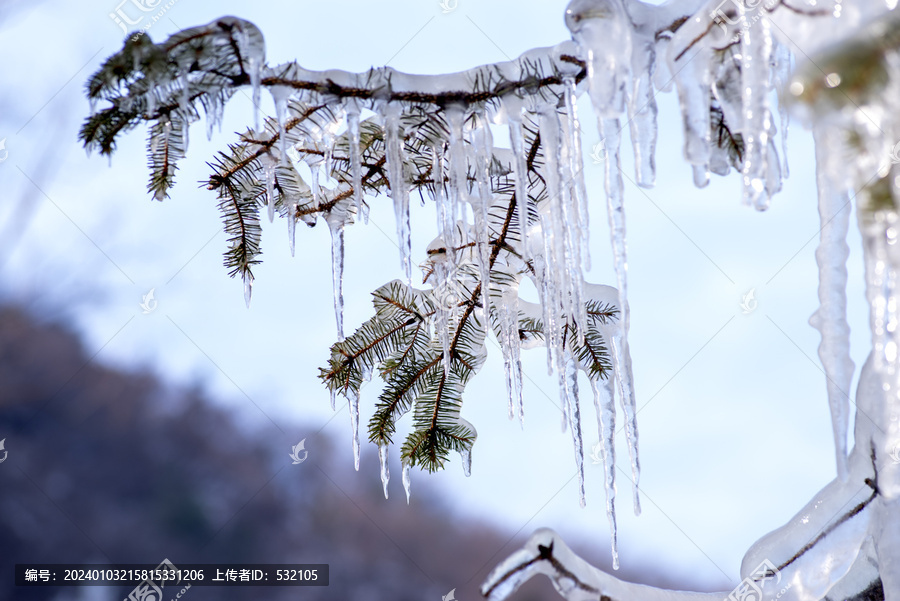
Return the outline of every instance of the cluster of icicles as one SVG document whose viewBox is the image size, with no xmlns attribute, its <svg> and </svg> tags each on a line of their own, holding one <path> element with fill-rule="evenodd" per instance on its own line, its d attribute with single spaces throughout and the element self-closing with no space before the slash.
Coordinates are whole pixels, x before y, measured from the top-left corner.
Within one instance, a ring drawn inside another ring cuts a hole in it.
<svg viewBox="0 0 900 601">
<path fill-rule="evenodd" d="M 590 266 L 588 247 L 588 199 L 583 173 L 581 135 L 576 106 L 578 65 L 559 60 L 562 55 L 579 56 L 579 45 L 567 41 L 553 48 L 534 50 L 514 61 L 490 66 L 511 81 L 519 81 L 538 72 L 556 73 L 562 81 L 552 93 L 507 94 L 497 102 L 473 106 L 450 104 L 442 108 L 449 132 L 445 140 L 436 141 L 431 151 L 433 173 L 441 173 L 444 184 L 430 188 L 437 210 L 438 239 L 433 245 L 444 250 L 431 256 L 432 285 L 439 300 L 471 289 L 482 284 L 478 320 L 488 329 L 491 321 L 484 308 L 493 307 L 506 371 L 510 415 L 524 419 L 519 319 L 532 316 L 544 323 L 549 371 L 558 373 L 564 428 L 570 430 L 575 448 L 581 501 L 584 505 L 583 452 L 577 377 L 580 366 L 566 344 L 566 331 L 574 326 L 582 337 L 587 326 L 586 302 L 596 299 L 620 308 L 619 319 L 603 329 L 610 351 L 613 376 L 592 381 L 604 458 L 613 552 L 616 557 L 614 500 L 615 492 L 615 395 L 620 396 L 633 475 L 635 510 L 639 511 L 637 488 L 639 473 L 635 400 L 627 338 L 626 260 L 622 184 L 619 173 L 618 124 L 614 118 L 604 121 L 604 137 L 607 145 L 608 209 L 619 289 L 586 284 L 583 274 Z M 271 219 L 275 213 L 274 174 L 277 161 L 305 162 L 309 169 L 313 204 L 317 207 L 325 186 L 344 186 L 328 178 L 337 137 L 348 136 L 352 203 L 322 212 L 332 235 L 334 299 L 339 338 L 343 339 L 342 267 L 344 258 L 343 228 L 355 215 L 368 219 L 362 189 L 360 122 L 367 110 L 375 115 L 384 132 L 386 166 L 395 214 L 401 269 L 411 285 L 410 200 L 401 118 L 404 105 L 401 101 L 323 98 L 315 92 L 286 85 L 270 85 L 279 130 L 278 156 L 264 166 Z M 541 299 L 539 307 L 519 300 L 515 284 L 501 289 L 490 277 L 489 212 L 496 199 L 491 180 L 492 161 L 499 159 L 512 167 L 518 230 L 507 242 L 519 252 L 504 256 L 508 272 L 523 273 L 526 261 L 534 266 L 534 282 Z M 395 94 L 414 91 L 431 94 L 470 89 L 480 68 L 449 76 L 411 76 L 387 68 L 360 75 L 337 71 L 313 72 L 294 64 L 267 70 L 285 81 L 330 82 L 350 88 L 388 88 Z M 289 99 L 309 104 L 328 102 L 333 121 L 315 128 L 309 138 L 291 146 L 285 131 Z M 525 126 L 526 115 L 539 126 L 544 164 L 538 167 L 546 184 L 546 198 L 532 204 L 531 215 L 524 199 L 536 193 L 529 188 Z M 439 302 L 432 326 L 444 352 L 444 369 L 450 371 L 449 345 L 459 303 Z M 349 397 L 355 466 L 359 465 L 359 397 L 352 392 Z M 490 126 L 507 125 L 511 149 L 495 147 Z M 637 143 L 646 157 L 652 153 L 653 123 Z M 386 495 L 389 475 L 387 447 L 378 449 Z M 294 249 L 294 219 L 288 219 L 290 245 Z M 404 465 L 403 482 L 409 495 L 409 468 Z M 643 173 L 652 179 L 652 158 Z M 297 147 L 318 152 L 299 154 Z M 463 457 L 467 474 L 471 457 Z M 247 299 L 252 282 L 246 281 Z M 258 82 L 252 96 L 258 97 Z"/>
<path fill-rule="evenodd" d="M 583 505 L 584 497 L 581 432 L 577 374 L 580 367 L 565 344 L 566 326 L 586 327 L 585 302 L 609 297 L 610 287 L 586 285 L 583 274 L 591 267 L 588 246 L 588 197 L 583 175 L 581 132 L 576 102 L 579 93 L 589 93 L 603 145 L 606 207 L 617 280 L 613 303 L 619 310 L 618 322 L 606 331 L 613 376 L 592 381 L 605 466 L 606 493 L 614 560 L 617 566 L 615 515 L 614 397 L 620 398 L 632 470 L 635 512 L 639 513 L 636 407 L 627 335 L 629 324 L 623 176 L 620 163 L 621 131 L 629 127 L 638 186 L 655 185 L 656 91 L 677 90 L 683 120 L 685 160 L 693 167 L 695 185 L 706 186 L 710 172 L 724 176 L 730 169 L 727 151 L 713 140 L 710 114 L 717 106 L 731 130 L 743 138 L 742 182 L 744 203 L 763 211 L 787 172 L 774 145 L 776 131 L 770 99 L 773 89 L 783 95 L 792 60 L 786 46 L 773 38 L 766 7 L 752 28 L 730 25 L 717 14 L 714 4 L 691 0 L 654 7 L 635 0 L 574 0 L 565 13 L 574 41 L 526 53 L 516 60 L 451 75 L 431 76 L 408 75 L 388 68 L 357 74 L 340 71 L 314 72 L 293 64 L 265 68 L 261 40 L 245 37 L 254 105 L 258 107 L 262 80 L 277 73 L 281 80 L 403 93 L 438 94 L 470 89 L 477 76 L 492 68 L 514 82 L 540 68 L 561 78 L 551 93 L 518 91 L 500 97 L 498 102 L 442 106 L 449 133 L 431 148 L 433 168 L 445 184 L 433 186 L 439 242 L 448 251 L 433 259 L 434 290 L 453 290 L 460 273 L 461 249 L 472 240 L 484 307 L 496 308 L 507 383 L 510 416 L 524 417 L 518 323 L 521 316 L 539 317 L 544 324 L 549 368 L 558 374 L 564 426 L 572 432 Z M 266 85 L 273 98 L 280 137 L 279 157 L 265 166 L 269 219 L 275 216 L 274 174 L 277 161 L 308 165 L 313 203 L 317 207 L 325 186 L 342 186 L 329 177 L 336 137 L 348 135 L 353 202 L 322 213 L 332 235 L 334 299 L 339 339 L 343 339 L 342 283 L 344 226 L 356 215 L 367 222 L 367 206 L 363 199 L 359 124 L 367 111 L 376 115 L 384 132 L 390 197 L 394 205 L 401 269 L 411 284 L 410 193 L 404 170 L 405 160 L 401 117 L 405 104 L 384 93 L 368 99 L 327 96 L 306 86 Z M 846 350 L 849 335 L 845 315 L 846 217 L 831 221 L 839 198 L 820 197 L 824 231 L 817 257 L 822 274 L 820 289 L 821 308 L 812 322 L 823 333 L 820 354 L 830 383 L 828 389 L 840 475 L 847 472 L 848 385 L 854 369 Z M 491 185 L 491 160 L 507 156 L 514 178 L 520 257 L 532 263 L 541 307 L 527 306 L 511 286 L 491 299 L 488 214 L 495 197 Z M 322 152 L 302 155 L 285 140 L 288 100 L 327 104 L 335 119 L 317 129 L 302 145 Z M 523 120 L 527 112 L 539 125 L 544 162 L 539 168 L 548 189 L 529 217 L 526 213 L 529 190 Z M 440 307 L 434 317 L 435 333 L 446 352 L 456 308 Z M 359 398 L 349 399 L 356 468 L 359 464 Z M 490 125 L 507 125 L 512 149 L 494 147 Z M 587 66 L 587 79 L 575 82 L 580 68 L 560 56 L 578 56 Z M 387 492 L 387 448 L 378 449 Z M 781 110 L 781 142 L 787 134 L 786 111 Z M 290 245 L 293 253 L 295 219 L 288 219 Z M 402 479 L 409 495 L 409 469 L 405 466 Z M 737 44 L 738 51 L 729 55 L 718 51 Z M 248 304 L 252 281 L 244 281 Z M 481 308 L 484 327 L 491 321 Z M 444 368 L 449 370 L 449 354 L 445 352 Z M 262 135 L 257 114 L 254 129 Z"/>
</svg>

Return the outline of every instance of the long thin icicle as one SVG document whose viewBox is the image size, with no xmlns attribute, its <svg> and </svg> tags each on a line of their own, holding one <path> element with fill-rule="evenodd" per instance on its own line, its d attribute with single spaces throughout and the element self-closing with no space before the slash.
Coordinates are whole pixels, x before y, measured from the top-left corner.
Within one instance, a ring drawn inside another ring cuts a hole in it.
<svg viewBox="0 0 900 601">
<path fill-rule="evenodd" d="M 531 252 L 528 240 L 528 175 L 524 144 L 524 137 L 522 121 L 522 103 L 514 95 L 510 95 L 503 100 L 506 106 L 510 139 L 513 155 L 513 164 L 516 198 L 516 207 L 519 224 L 519 233 L 522 244 L 522 250 L 523 258 L 527 261 L 531 259 Z M 506 99 L 506 98 L 515 99 L 515 101 Z"/>
<path fill-rule="evenodd" d="M 618 119 L 601 120 L 601 134 L 606 146 L 606 191 L 608 215 L 617 282 L 619 306 L 619 317 L 616 334 L 611 340 L 615 370 L 620 390 L 620 398 L 626 422 L 626 436 L 632 468 L 634 507 L 636 516 L 641 512 L 638 492 L 639 476 L 638 439 L 636 419 L 636 401 L 633 388 L 630 354 L 627 339 L 630 320 L 627 296 L 627 260 L 623 181 L 620 168 L 620 144 L 619 133 L 620 129 Z"/>
<path fill-rule="evenodd" d="M 409 464 L 404 464 L 402 471 L 402 481 L 405 492 L 408 506 L 410 502 L 411 491 L 410 474 L 410 469 L 411 469 Z"/>
<path fill-rule="evenodd" d="M 359 394 L 348 388 L 347 397 L 351 423 L 352 437 L 352 442 L 354 461 L 354 469 L 359 472 L 360 458 L 359 425 Z"/>
<path fill-rule="evenodd" d="M 563 391 L 568 400 L 567 405 L 567 414 L 575 455 L 579 492 L 579 501 L 582 508 L 586 506 L 584 479 L 584 460 L 580 405 L 578 390 L 578 369 L 577 362 L 567 350 L 564 359 L 564 366 L 559 375 Z"/>
<path fill-rule="evenodd" d="M 473 145 L 475 149 L 475 173 L 478 190 L 478 195 L 472 199 L 475 218 L 476 240 L 484 317 L 485 334 L 490 330 L 490 277 L 488 211 L 492 203 L 493 197 L 490 180 L 490 164 L 493 151 L 493 143 L 489 124 L 483 114 L 478 114 L 477 119 L 478 125 L 471 133 Z"/>
<path fill-rule="evenodd" d="M 607 517 L 610 529 L 610 535 L 613 569 L 618 569 L 619 565 L 617 545 L 617 524 L 615 510 L 616 487 L 615 482 L 615 435 L 614 376 L 611 375 L 598 383 L 595 379 L 590 380 L 593 393 L 598 429 L 602 451 Z"/>
<path fill-rule="evenodd" d="M 334 309 L 337 329 L 338 341 L 344 341 L 343 322 L 343 317 L 344 303 L 342 291 L 343 281 L 344 257 L 344 222 L 338 217 L 333 217 L 329 216 L 326 220 L 332 237 L 332 268 L 333 290 Z"/>
<path fill-rule="evenodd" d="M 826 148 L 828 133 L 816 128 L 818 207 L 821 225 L 819 246 L 816 251 L 816 259 L 819 270 L 819 284 L 818 293 L 820 306 L 810 319 L 810 324 L 820 332 L 821 338 L 818 353 L 825 371 L 828 400 L 831 414 L 838 475 L 844 481 L 848 475 L 847 452 L 847 436 L 850 410 L 849 393 L 855 366 L 850 357 L 850 328 L 847 318 L 847 272 L 846 263 L 849 256 L 849 248 L 846 242 L 851 210 L 851 203 L 848 192 L 830 178 L 830 164 Z"/>
<path fill-rule="evenodd" d="M 381 482 L 382 482 L 385 499 L 389 499 L 389 494 L 388 487 L 390 476 L 388 460 L 388 444 L 380 444 L 379 447 L 380 474 Z"/>
<path fill-rule="evenodd" d="M 401 253 L 401 265 L 407 284 L 411 284 L 411 247 L 409 205 L 409 189 L 404 176 L 403 138 L 400 129 L 400 120 L 401 106 L 396 103 L 387 103 L 382 114 L 384 121 L 386 155 L 390 186 L 390 195 L 393 202 L 397 229 L 397 240 Z"/>
</svg>

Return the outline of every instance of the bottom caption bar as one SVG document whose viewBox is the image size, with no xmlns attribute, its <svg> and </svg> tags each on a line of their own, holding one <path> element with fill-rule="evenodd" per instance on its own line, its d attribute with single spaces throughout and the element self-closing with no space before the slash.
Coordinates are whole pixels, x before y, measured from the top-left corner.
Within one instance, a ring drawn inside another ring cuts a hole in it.
<svg viewBox="0 0 900 601">
<path fill-rule="evenodd" d="M 15 585 L 26 587 L 55 586 L 135 586 L 134 596 L 129 595 L 128 599 L 144 599 L 149 592 L 160 593 L 164 589 L 199 586 L 329 586 L 329 564 L 183 564 L 177 567 L 167 559 L 157 565 L 151 564 L 15 564 Z"/>
</svg>

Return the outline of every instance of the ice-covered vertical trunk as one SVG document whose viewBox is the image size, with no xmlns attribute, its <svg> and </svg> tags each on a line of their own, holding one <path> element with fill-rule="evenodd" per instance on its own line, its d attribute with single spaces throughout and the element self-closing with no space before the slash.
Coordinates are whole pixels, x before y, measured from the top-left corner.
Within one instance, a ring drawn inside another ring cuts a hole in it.
<svg viewBox="0 0 900 601">
<path fill-rule="evenodd" d="M 815 128 L 818 201 L 820 221 L 820 242 L 816 252 L 816 259 L 819 270 L 819 282 L 818 293 L 820 305 L 809 322 L 821 333 L 821 341 L 818 351 L 826 376 L 827 395 L 831 414 L 838 475 L 843 480 L 847 478 L 847 435 L 849 424 L 850 400 L 849 396 L 854 364 L 850 357 L 850 328 L 847 319 L 847 272 L 846 263 L 849 256 L 849 248 L 846 242 L 851 210 L 851 201 L 847 190 L 830 176 L 839 167 L 829 160 L 829 146 L 834 144 L 828 138 L 835 134 L 824 127 Z"/>
<path fill-rule="evenodd" d="M 411 281 L 411 244 L 409 206 L 409 189 L 404 174 L 403 134 L 400 123 L 401 105 L 394 102 L 389 102 L 380 109 L 384 121 L 385 141 L 385 153 L 389 175 L 390 195 L 393 202 L 396 222 L 398 243 L 401 253 L 401 266 L 408 285 Z"/>
<path fill-rule="evenodd" d="M 770 66 L 773 44 L 767 12 L 760 9 L 752 15 L 759 19 L 750 27 L 743 27 L 741 33 L 741 60 L 742 95 L 744 158 L 742 173 L 744 203 L 760 210 L 768 209 L 770 191 L 766 184 L 769 176 L 769 146 L 772 129 L 772 117 L 769 106 L 770 84 Z M 747 19 L 746 9 L 743 3 L 738 3 L 742 18 Z"/>
<path fill-rule="evenodd" d="M 636 420 L 637 410 L 633 382 L 628 335 L 630 320 L 627 290 L 627 256 L 623 182 L 620 161 L 620 128 L 618 119 L 607 119 L 600 122 L 601 134 L 605 142 L 606 161 L 605 188 L 610 235 L 617 281 L 619 315 L 615 329 L 611 332 L 610 341 L 616 377 L 620 393 L 620 400 L 625 418 L 626 437 L 632 469 L 634 508 L 636 514 L 640 513 L 638 489 L 640 471 L 638 449 L 638 434 Z"/>
</svg>

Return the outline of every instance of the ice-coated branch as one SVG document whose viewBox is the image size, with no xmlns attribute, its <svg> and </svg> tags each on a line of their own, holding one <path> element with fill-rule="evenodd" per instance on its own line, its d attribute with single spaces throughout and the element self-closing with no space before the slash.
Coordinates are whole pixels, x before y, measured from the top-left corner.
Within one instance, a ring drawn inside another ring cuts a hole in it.
<svg viewBox="0 0 900 601">
<path fill-rule="evenodd" d="M 500 601 L 509 597 L 523 584 L 535 575 L 542 574 L 548 577 L 562 597 L 570 601 L 723 601 L 729 593 L 701 593 L 673 591 L 623 581 L 592 566 L 572 551 L 554 531 L 544 528 L 536 531 L 522 548 L 495 567 L 481 587 L 482 594 L 491 601 Z"/>
</svg>

